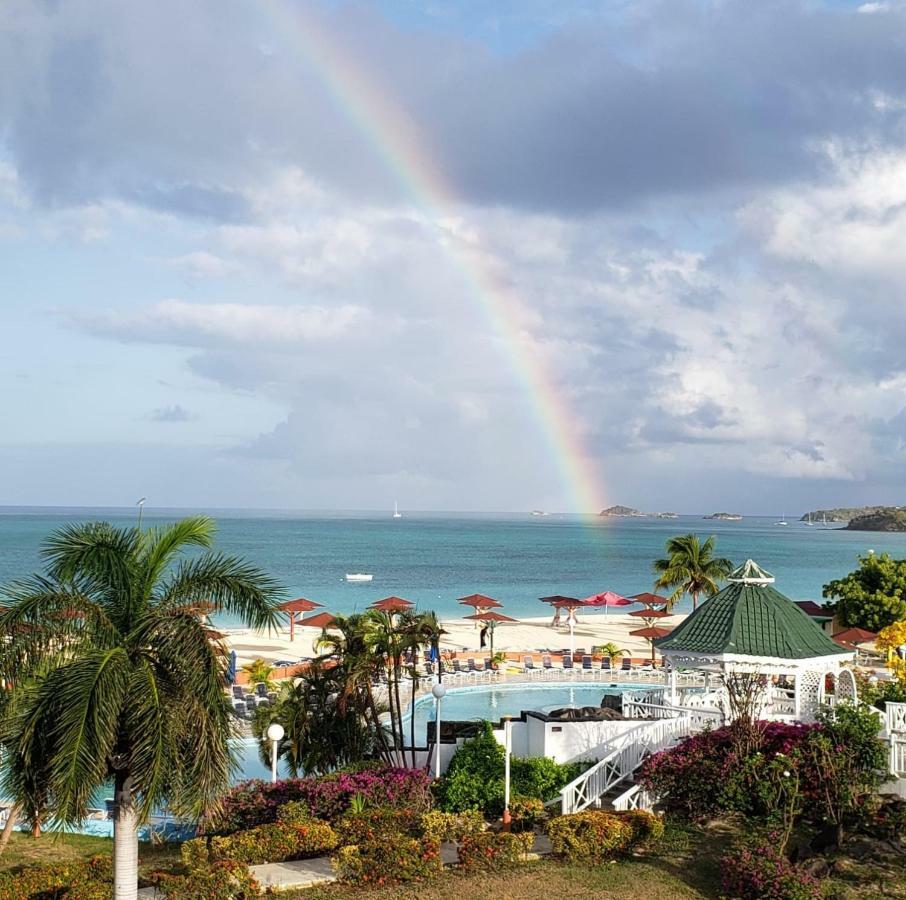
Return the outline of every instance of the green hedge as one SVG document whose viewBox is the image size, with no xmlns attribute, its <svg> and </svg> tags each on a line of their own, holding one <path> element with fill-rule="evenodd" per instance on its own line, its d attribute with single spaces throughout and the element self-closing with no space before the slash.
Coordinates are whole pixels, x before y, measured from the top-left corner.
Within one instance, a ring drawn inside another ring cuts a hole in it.
<svg viewBox="0 0 906 900">
<path fill-rule="evenodd" d="M 402 809 L 376 807 L 356 813 L 348 811 L 333 823 L 341 845 L 372 843 L 390 835 L 403 835 L 411 837 L 419 837 L 422 833 L 422 817 L 418 812 Z"/>
<path fill-rule="evenodd" d="M 46 866 L 28 866 L 14 873 L 3 873 L 0 877 L 0 900 L 73 900 L 108 900 L 112 893 L 112 860 L 108 857 L 98 856 L 87 861 L 80 860 Z"/>
<path fill-rule="evenodd" d="M 329 824 L 316 820 L 311 820 L 304 824 L 275 823 L 241 831 L 229 836 L 206 839 L 194 839 L 184 843 L 181 850 L 183 861 L 188 869 L 192 871 L 203 869 L 211 862 L 230 860 L 250 865 L 301 859 L 322 855 L 335 849 L 339 843 L 339 837 Z"/>
<path fill-rule="evenodd" d="M 464 836 L 459 846 L 459 863 L 464 870 L 471 871 L 477 870 L 490 871 L 510 868 L 522 862 L 525 854 L 531 850 L 535 836 L 528 832 L 520 834 L 487 831 Z"/>
<path fill-rule="evenodd" d="M 334 859 L 333 864 L 340 881 L 362 885 L 382 886 L 421 880 L 436 877 L 442 870 L 438 841 L 427 838 L 409 838 L 398 835 L 390 835 L 378 841 L 341 848 Z"/>
<path fill-rule="evenodd" d="M 186 876 L 163 876 L 157 888 L 166 897 L 175 900 L 251 900 L 258 897 L 260 888 L 244 864 L 228 860 L 213 863 L 209 868 L 195 869 Z M 109 888 L 105 898 L 109 899 Z"/>
<path fill-rule="evenodd" d="M 631 847 L 633 836 L 633 826 L 625 819 L 607 811 L 591 810 L 557 817 L 547 823 L 547 833 L 551 841 L 554 854 L 572 860 L 586 860 L 597 861 L 615 856 Z"/>
<path fill-rule="evenodd" d="M 460 812 L 445 812 L 434 810 L 423 815 L 421 819 L 421 827 L 425 836 L 439 842 L 450 841 L 460 841 L 466 836 L 482 832 L 485 828 L 485 818 L 479 811 L 471 810 Z"/>
</svg>

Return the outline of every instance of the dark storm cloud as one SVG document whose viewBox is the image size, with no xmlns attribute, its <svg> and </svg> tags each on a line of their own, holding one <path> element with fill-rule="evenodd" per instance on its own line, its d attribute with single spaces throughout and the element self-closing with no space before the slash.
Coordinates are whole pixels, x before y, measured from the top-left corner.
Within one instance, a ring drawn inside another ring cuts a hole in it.
<svg viewBox="0 0 906 900">
<path fill-rule="evenodd" d="M 428 148 L 463 195 L 473 202 L 580 212 L 660 195 L 742 188 L 824 174 L 815 147 L 824 140 L 899 141 L 903 116 L 896 101 L 906 89 L 906 16 L 897 10 L 871 15 L 795 2 L 639 3 L 621 20 L 596 23 L 583 14 L 581 30 L 568 25 L 524 52 L 495 56 L 482 47 L 426 31 L 403 33 L 372 10 L 342 5 L 322 20 L 344 54 L 360 62 L 368 78 L 396 99 L 419 127 Z M 295 164 L 349 192 L 387 199 L 398 187 L 366 137 L 356 129 L 306 63 L 301 49 L 264 18 L 253 18 L 243 4 L 106 3 L 36 6 L 8 4 L 0 47 L 0 107 L 8 149 L 34 197 L 49 202 L 78 202 L 111 195 L 190 216 L 236 221 L 248 213 L 242 196 L 275 164 Z"/>
</svg>

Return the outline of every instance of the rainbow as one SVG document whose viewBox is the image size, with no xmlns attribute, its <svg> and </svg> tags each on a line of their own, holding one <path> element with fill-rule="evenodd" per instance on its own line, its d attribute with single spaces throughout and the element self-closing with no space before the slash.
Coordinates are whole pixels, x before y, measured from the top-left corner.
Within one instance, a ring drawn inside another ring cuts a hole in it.
<svg viewBox="0 0 906 900">
<path fill-rule="evenodd" d="M 380 90 L 374 72 L 366 72 L 342 49 L 310 10 L 309 0 L 292 5 L 286 0 L 261 0 L 261 8 L 269 15 L 281 41 L 289 41 L 346 117 L 369 143 L 405 191 L 412 203 L 433 220 L 461 205 L 454 188 L 433 159 L 414 124 L 388 92 Z M 481 248 L 461 241 L 447 241 L 446 250 L 505 349 L 510 367 L 525 389 L 567 495 L 577 512 L 591 512 L 603 507 L 606 495 L 590 453 L 583 444 L 582 428 L 544 364 L 532 350 L 530 337 L 519 324 L 525 309 L 511 287 L 496 272 Z"/>
</svg>

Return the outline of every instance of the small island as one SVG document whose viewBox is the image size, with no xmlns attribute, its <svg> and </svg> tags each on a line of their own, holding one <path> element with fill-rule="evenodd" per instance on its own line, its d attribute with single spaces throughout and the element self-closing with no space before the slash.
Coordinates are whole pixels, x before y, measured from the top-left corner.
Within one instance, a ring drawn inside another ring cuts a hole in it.
<svg viewBox="0 0 906 900">
<path fill-rule="evenodd" d="M 844 529 L 848 530 L 886 532 L 906 532 L 906 509 L 899 507 L 882 507 L 872 512 L 856 516 L 849 520 Z"/>
<path fill-rule="evenodd" d="M 711 520 L 734 521 L 741 521 L 744 517 L 740 514 L 723 512 L 717 512 L 710 515 L 704 516 L 703 519 Z"/>
<path fill-rule="evenodd" d="M 633 508 L 621 505 L 615 505 L 603 510 L 598 515 L 602 517 L 645 517 L 645 513 Z"/>
<path fill-rule="evenodd" d="M 865 506 L 854 508 L 837 508 L 821 509 L 808 512 L 800 517 L 800 521 L 810 524 L 847 523 L 857 518 L 882 514 L 890 510 L 895 510 L 901 508 L 896 506 Z"/>
<path fill-rule="evenodd" d="M 656 514 L 656 518 L 661 519 L 674 519 L 678 518 L 678 514 L 674 512 L 660 512 Z"/>
</svg>

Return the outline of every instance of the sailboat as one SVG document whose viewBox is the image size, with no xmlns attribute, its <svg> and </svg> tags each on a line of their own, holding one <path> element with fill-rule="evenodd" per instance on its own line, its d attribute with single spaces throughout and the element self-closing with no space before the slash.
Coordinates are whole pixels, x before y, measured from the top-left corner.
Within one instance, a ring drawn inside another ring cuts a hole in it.
<svg viewBox="0 0 906 900">
<path fill-rule="evenodd" d="M 394 507 L 393 518 L 396 519 L 402 518 L 402 514 L 399 512 L 398 505 L 397 501 L 394 501 Z"/>
<path fill-rule="evenodd" d="M 806 518 L 805 523 L 807 526 L 811 526 L 815 524 L 812 520 L 811 516 L 811 512 L 808 512 Z"/>
<path fill-rule="evenodd" d="M 774 523 L 776 525 L 781 526 L 785 526 L 789 525 L 785 518 L 785 514 L 782 514 L 781 518 L 782 519 Z"/>
</svg>

